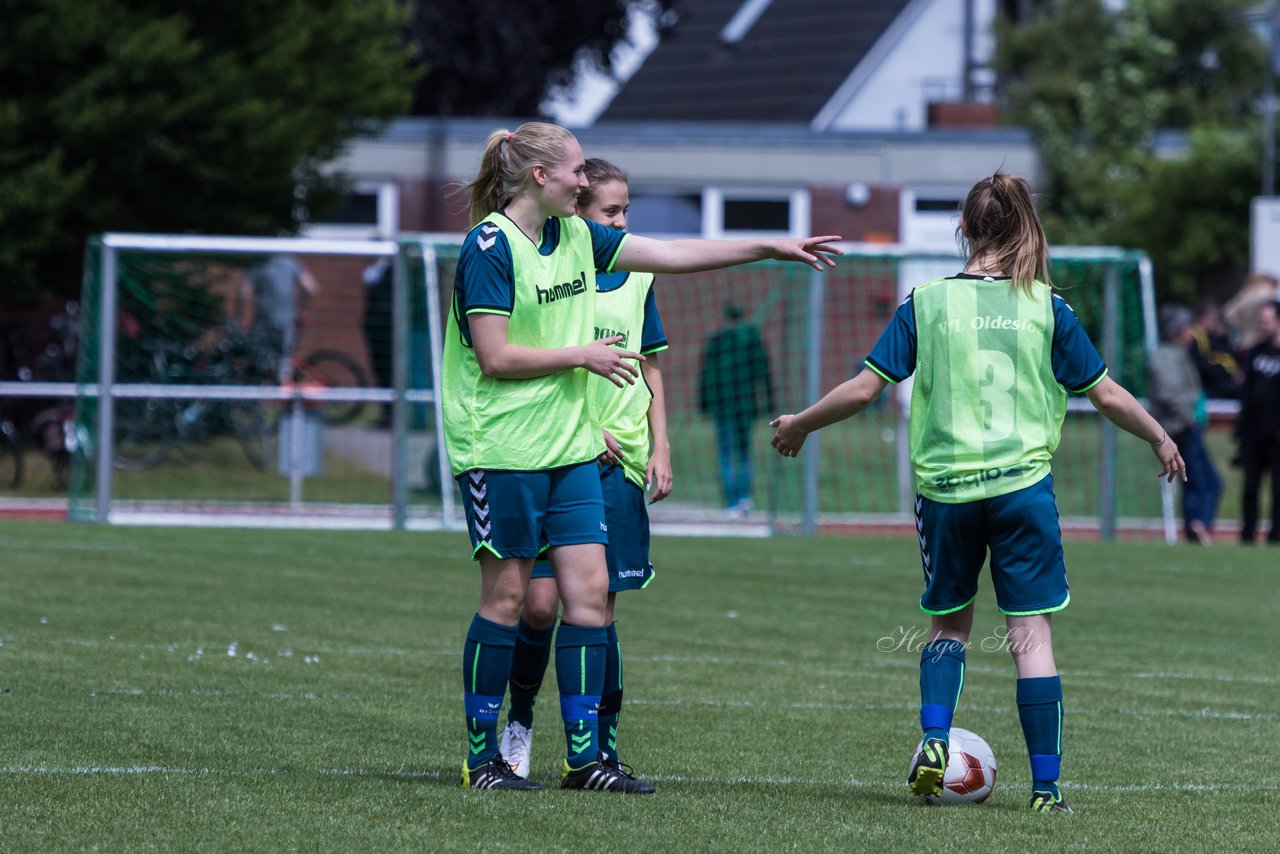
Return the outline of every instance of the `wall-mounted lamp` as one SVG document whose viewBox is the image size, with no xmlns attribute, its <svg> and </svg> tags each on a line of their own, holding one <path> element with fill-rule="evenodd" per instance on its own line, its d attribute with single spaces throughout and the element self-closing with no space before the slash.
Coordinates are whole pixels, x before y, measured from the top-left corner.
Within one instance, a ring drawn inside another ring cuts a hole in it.
<svg viewBox="0 0 1280 854">
<path fill-rule="evenodd" d="M 845 200 L 850 207 L 859 208 L 864 206 L 870 201 L 871 193 L 869 186 L 865 182 L 857 181 L 847 185 L 845 191 Z"/>
</svg>

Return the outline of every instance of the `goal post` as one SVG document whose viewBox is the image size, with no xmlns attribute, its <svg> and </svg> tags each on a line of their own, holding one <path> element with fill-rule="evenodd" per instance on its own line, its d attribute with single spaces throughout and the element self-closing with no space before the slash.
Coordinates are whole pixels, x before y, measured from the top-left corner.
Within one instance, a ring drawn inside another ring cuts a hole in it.
<svg viewBox="0 0 1280 854">
<path fill-rule="evenodd" d="M 423 482 L 437 481 L 442 450 L 437 396 L 440 308 L 433 247 L 413 236 L 397 240 L 282 239 L 108 233 L 89 241 L 82 298 L 85 331 L 77 377 L 78 421 L 87 439 L 73 463 L 70 518 L 100 521 L 146 521 L 160 511 L 206 513 L 213 522 L 269 516 L 282 525 L 325 504 L 335 516 L 348 515 L 370 524 L 403 527 L 411 521 L 410 480 L 424 493 Z M 452 511 L 452 491 L 439 491 L 417 514 L 419 523 L 436 528 Z M 320 446 L 342 447 L 337 455 Z"/>
</svg>

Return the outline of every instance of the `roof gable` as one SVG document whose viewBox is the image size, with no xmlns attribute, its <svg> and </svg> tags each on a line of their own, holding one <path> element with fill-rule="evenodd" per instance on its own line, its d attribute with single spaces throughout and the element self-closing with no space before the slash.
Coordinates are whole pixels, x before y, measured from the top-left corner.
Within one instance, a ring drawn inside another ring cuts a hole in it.
<svg viewBox="0 0 1280 854">
<path fill-rule="evenodd" d="M 737 43 L 724 44 L 721 31 L 743 4 L 743 0 L 700 0 L 685 7 L 674 30 L 665 34 L 660 44 L 602 114 L 601 120 L 677 120 L 776 122 L 810 122 L 911 0 L 774 0 Z"/>
</svg>

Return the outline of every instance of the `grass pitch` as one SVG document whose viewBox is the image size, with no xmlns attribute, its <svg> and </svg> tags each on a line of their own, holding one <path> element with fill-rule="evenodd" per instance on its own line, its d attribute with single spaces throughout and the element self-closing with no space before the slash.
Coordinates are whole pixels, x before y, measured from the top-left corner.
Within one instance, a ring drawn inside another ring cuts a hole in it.
<svg viewBox="0 0 1280 854">
<path fill-rule="evenodd" d="M 5 551 L 0 579 L 0 848 L 17 851 L 540 850 L 1267 850 L 1274 841 L 1280 786 L 1273 775 L 1279 639 L 1276 549 L 1082 543 L 1067 545 L 1073 605 L 1054 620 L 1065 693 L 1064 785 L 1076 816 L 1034 816 L 1024 812 L 1030 778 L 1013 700 L 1014 675 L 985 580 L 957 722 L 990 742 L 1000 765 L 996 791 L 983 806 L 925 808 L 909 804 L 902 782 L 917 736 L 917 651 L 926 621 L 914 606 L 920 584 L 918 554 L 911 539 L 659 540 L 654 546 L 658 577 L 647 591 L 623 594 L 618 613 L 627 671 L 621 755 L 660 790 L 647 798 L 555 790 L 562 741 L 554 692 L 545 692 L 535 733 L 534 775 L 550 788 L 529 794 L 460 791 L 457 770 L 464 751 L 460 681 L 461 645 L 477 597 L 477 578 L 461 535 L 118 528 L 0 521 Z"/>
</svg>

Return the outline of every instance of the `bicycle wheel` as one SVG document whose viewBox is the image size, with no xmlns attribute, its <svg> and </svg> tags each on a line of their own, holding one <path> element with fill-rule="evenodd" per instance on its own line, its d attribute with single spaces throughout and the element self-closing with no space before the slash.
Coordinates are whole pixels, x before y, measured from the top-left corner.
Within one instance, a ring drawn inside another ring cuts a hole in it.
<svg viewBox="0 0 1280 854">
<path fill-rule="evenodd" d="M 112 459 L 114 467 L 123 470 L 144 470 L 154 467 L 164 459 L 176 433 L 174 406 L 171 401 L 151 398 L 116 400 L 114 454 Z"/>
<path fill-rule="evenodd" d="M 304 382 L 316 383 L 331 389 L 361 389 L 369 387 L 363 370 L 355 360 L 343 352 L 328 350 L 319 350 L 308 355 L 299 366 L 300 379 Z M 322 417 L 325 424 L 338 425 L 351 423 L 361 415 L 366 405 L 366 401 L 329 401 L 324 403 Z"/>
<path fill-rule="evenodd" d="M 18 440 L 17 431 L 13 424 L 4 420 L 0 425 L 0 485 L 14 490 L 21 486 L 23 478 L 23 454 L 21 445 Z"/>
</svg>

